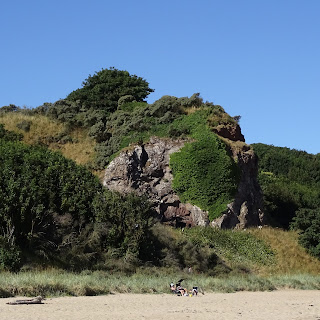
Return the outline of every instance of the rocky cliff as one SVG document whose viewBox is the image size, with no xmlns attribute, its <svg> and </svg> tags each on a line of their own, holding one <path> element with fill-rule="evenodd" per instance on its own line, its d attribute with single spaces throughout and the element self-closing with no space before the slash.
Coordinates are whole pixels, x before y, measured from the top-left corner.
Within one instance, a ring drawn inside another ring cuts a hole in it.
<svg viewBox="0 0 320 320">
<path fill-rule="evenodd" d="M 161 218 L 162 222 L 175 226 L 181 226 L 179 227 L 200 225 L 204 226 L 209 224 L 208 215 L 199 208 L 190 204 L 185 204 L 180 201 L 179 197 L 173 190 L 171 184 L 172 184 L 173 176 L 169 166 L 170 154 L 179 151 L 184 145 L 186 141 L 182 140 L 160 139 L 156 137 L 152 137 L 148 143 L 144 145 L 136 145 L 129 149 L 121 152 L 119 156 L 110 163 L 105 172 L 103 183 L 108 189 L 124 193 L 134 192 L 139 195 L 147 195 L 150 200 L 155 204 L 155 207 Z"/>
<path fill-rule="evenodd" d="M 150 200 L 154 203 L 155 207 L 161 218 L 162 222 L 168 224 L 179 227 L 200 225 L 205 226 L 210 224 L 208 217 L 208 213 L 189 203 L 182 203 L 179 197 L 172 188 L 172 184 L 173 176 L 169 166 L 170 154 L 177 152 L 182 148 L 187 141 L 180 139 L 175 140 L 152 137 L 149 142 L 143 145 L 135 145 L 128 149 L 123 151 L 110 163 L 105 172 L 103 183 L 108 189 L 124 193 L 134 192 L 139 195 L 147 195 Z M 222 228 L 244 228 L 253 225 L 259 225 L 264 223 L 264 218 L 262 200 L 262 193 L 257 180 L 257 160 L 251 148 L 241 141 L 241 149 L 233 147 L 230 142 L 230 152 L 238 164 L 241 170 L 241 176 L 237 193 L 233 202 L 228 205 L 228 209 L 223 213 L 221 217 L 211 222 L 211 225 Z M 239 132 L 239 128 L 229 134 L 234 138 L 234 132 Z M 226 130 L 222 130 L 224 137 L 228 137 Z M 242 135 L 240 135 L 240 141 L 244 140 Z"/>
<path fill-rule="evenodd" d="M 241 175 L 238 189 L 233 202 L 229 203 L 226 212 L 219 218 L 211 222 L 212 226 L 223 228 L 245 228 L 251 226 L 258 226 L 266 223 L 266 218 L 263 209 L 263 194 L 257 179 L 258 173 L 258 160 L 252 149 L 247 145 L 243 143 L 240 143 L 241 147 L 239 149 L 239 145 L 233 146 L 231 142 L 229 146 L 233 156 L 241 170 Z"/>
</svg>

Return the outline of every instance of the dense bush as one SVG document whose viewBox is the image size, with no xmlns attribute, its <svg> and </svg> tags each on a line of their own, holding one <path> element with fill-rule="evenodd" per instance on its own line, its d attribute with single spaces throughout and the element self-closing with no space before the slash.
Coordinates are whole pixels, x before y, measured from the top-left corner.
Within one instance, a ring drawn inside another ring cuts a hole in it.
<svg viewBox="0 0 320 320">
<path fill-rule="evenodd" d="M 261 171 L 271 172 L 277 176 L 282 176 L 301 184 L 314 185 L 320 186 L 320 154 L 316 155 L 308 154 L 307 152 L 298 150 L 280 147 L 275 147 L 271 145 L 259 144 L 253 144 L 254 149 L 259 158 L 259 167 Z"/>
<path fill-rule="evenodd" d="M 0 124 L 0 139 L 2 139 L 4 141 L 18 141 L 22 140 L 23 136 L 22 134 L 14 133 L 16 132 L 9 131 L 5 129 L 3 124 Z"/>
<path fill-rule="evenodd" d="M 97 147 L 97 159 L 96 163 L 99 168 L 105 167 L 116 153 L 131 143 L 136 143 L 148 140 L 150 136 L 154 135 L 163 136 L 168 136 L 169 124 L 184 114 L 180 99 L 169 96 L 165 96 L 151 104 L 140 102 L 130 102 L 122 104 L 117 111 L 111 114 L 106 120 L 106 125 L 99 123 L 98 128 L 90 129 L 91 135 L 100 143 Z M 103 136 L 103 140 L 98 138 Z M 182 98 L 185 100 L 188 98 Z"/>
<path fill-rule="evenodd" d="M 130 254 L 138 258 L 141 244 L 149 226 L 149 218 L 152 212 L 147 200 L 138 198 L 132 195 L 124 196 L 113 194 L 102 187 L 97 178 L 84 168 L 65 158 L 61 155 L 40 147 L 31 147 L 18 142 L 9 142 L 0 138 L 0 227 L 3 243 L 10 243 L 10 247 L 2 245 L 0 259 L 3 268 L 16 268 L 20 255 L 15 254 L 21 249 L 25 258 L 29 256 L 36 256 L 47 261 L 55 261 L 65 267 L 76 269 L 93 267 L 99 260 L 101 264 L 107 258 L 106 254 L 110 248 L 116 248 L 119 256 Z"/>
<path fill-rule="evenodd" d="M 147 240 L 142 248 L 141 257 L 153 265 L 161 267 L 169 268 L 172 270 L 184 269 L 192 266 L 193 271 L 201 272 L 205 272 L 213 275 L 219 272 L 229 272 L 229 268 L 218 257 L 214 250 L 207 244 L 195 245 L 188 235 L 183 234 L 177 230 L 165 226 L 158 223 L 154 225 L 148 235 Z"/>
<path fill-rule="evenodd" d="M 0 271 L 16 271 L 20 269 L 21 265 L 21 251 L 14 244 L 10 243 L 13 239 L 13 238 L 6 239 L 1 236 L 0 237 Z"/>
<path fill-rule="evenodd" d="M 21 108 L 13 104 L 8 105 L 10 106 L 4 106 L 0 108 L 0 114 L 3 113 L 12 112 L 16 112 L 21 110 Z"/>
<path fill-rule="evenodd" d="M 315 209 L 301 209 L 297 211 L 296 215 L 293 220 L 292 227 L 299 230 L 300 234 L 299 241 L 305 248 L 307 248 L 310 253 L 320 259 L 320 212 L 319 208 Z"/>
<path fill-rule="evenodd" d="M 254 144 L 253 147 L 259 159 L 259 179 L 264 195 L 265 208 L 275 225 L 287 228 L 295 215 L 297 210 L 304 208 L 314 209 L 320 206 L 320 156 L 308 154 L 306 152 L 277 147 L 261 144 Z"/>
<path fill-rule="evenodd" d="M 102 188 L 96 178 L 88 171 L 60 155 L 39 147 L 29 147 L 17 142 L 6 142 L 1 139 L 0 168 L 0 210 L 2 226 L 14 228 L 17 244 L 24 247 L 42 245 L 41 235 L 52 233 L 53 215 L 70 214 L 73 220 L 77 220 L 79 227 L 83 223 L 92 219 L 94 211 L 93 200 L 102 193 Z M 55 236 L 51 234 L 52 240 Z"/>
</svg>

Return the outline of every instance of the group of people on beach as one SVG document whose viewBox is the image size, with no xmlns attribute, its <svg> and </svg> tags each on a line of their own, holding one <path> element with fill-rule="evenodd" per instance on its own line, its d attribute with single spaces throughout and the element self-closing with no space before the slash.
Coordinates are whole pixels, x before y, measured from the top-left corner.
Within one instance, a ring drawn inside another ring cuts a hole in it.
<svg viewBox="0 0 320 320">
<path fill-rule="evenodd" d="M 171 292 L 176 294 L 180 296 L 196 296 L 198 293 L 198 287 L 195 286 L 190 290 L 189 291 L 185 288 L 180 285 L 182 280 L 175 284 L 172 282 L 171 281 L 170 288 Z"/>
</svg>

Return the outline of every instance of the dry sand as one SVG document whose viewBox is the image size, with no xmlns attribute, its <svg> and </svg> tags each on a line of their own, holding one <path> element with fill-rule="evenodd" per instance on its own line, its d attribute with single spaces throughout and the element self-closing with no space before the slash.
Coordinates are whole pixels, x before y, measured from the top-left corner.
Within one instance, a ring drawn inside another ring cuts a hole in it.
<svg viewBox="0 0 320 320">
<path fill-rule="evenodd" d="M 47 299 L 40 305 L 8 305 L 7 302 L 15 300 L 19 298 L 10 298 L 0 299 L 0 320 L 7 320 L 52 320 L 58 320 L 62 319 L 77 320 L 123 319 L 127 320 L 148 319 L 156 320 L 161 319 L 217 319 L 221 320 L 225 319 L 276 320 L 284 319 L 289 320 L 320 320 L 320 291 L 283 290 L 285 291 L 263 292 L 213 293 L 191 297 L 179 297 L 174 295 L 164 294 L 117 294 L 104 296 L 86 297 L 66 297 Z"/>
</svg>

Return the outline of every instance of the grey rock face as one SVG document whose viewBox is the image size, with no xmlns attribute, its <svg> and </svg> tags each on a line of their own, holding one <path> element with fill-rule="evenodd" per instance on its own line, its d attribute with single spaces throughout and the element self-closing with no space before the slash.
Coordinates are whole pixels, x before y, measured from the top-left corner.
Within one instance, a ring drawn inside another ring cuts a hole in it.
<svg viewBox="0 0 320 320">
<path fill-rule="evenodd" d="M 208 213 L 202 210 L 198 207 L 188 203 L 182 203 L 177 194 L 173 191 L 172 186 L 173 176 L 169 166 L 170 154 L 179 151 L 185 144 L 187 140 L 181 140 L 161 139 L 156 137 L 152 137 L 149 143 L 141 146 L 137 145 L 124 151 L 116 158 L 107 167 L 103 181 L 104 186 L 111 190 L 123 193 L 129 193 L 134 192 L 138 195 L 147 195 L 150 200 L 154 203 L 156 209 L 160 216 L 163 223 L 181 227 L 198 225 L 205 226 L 209 224 Z M 229 204 L 225 213 L 219 218 L 211 222 L 211 226 L 222 228 L 244 228 L 264 224 L 264 219 L 262 197 L 262 193 L 257 180 L 257 159 L 252 150 L 247 145 L 243 150 L 232 151 L 234 158 L 236 158 L 242 173 L 237 193 L 233 202 Z"/>
<path fill-rule="evenodd" d="M 132 149 L 124 151 L 110 163 L 105 172 L 103 183 L 108 189 L 124 193 L 134 192 L 139 195 L 147 195 L 150 200 L 155 204 L 155 207 L 161 217 L 162 222 L 175 226 L 192 226 L 199 225 L 204 226 L 209 225 L 208 214 L 199 208 L 190 204 L 185 204 L 181 202 L 177 194 L 173 191 L 172 186 L 173 175 L 169 167 L 170 154 L 179 151 L 184 145 L 186 141 L 182 140 L 161 139 L 153 136 L 148 143 L 142 146 L 136 145 Z"/>
<path fill-rule="evenodd" d="M 266 222 L 266 218 L 263 211 L 263 194 L 257 179 L 258 173 L 258 165 L 257 158 L 252 150 L 248 148 L 240 151 L 233 151 L 233 156 L 237 158 L 241 173 L 240 181 L 234 201 L 228 205 L 227 211 L 219 218 L 211 222 L 211 226 L 222 228 L 238 228 L 242 229 L 251 226 L 255 226 L 264 225 Z"/>
</svg>

